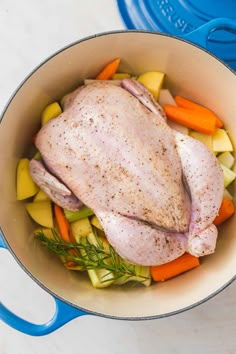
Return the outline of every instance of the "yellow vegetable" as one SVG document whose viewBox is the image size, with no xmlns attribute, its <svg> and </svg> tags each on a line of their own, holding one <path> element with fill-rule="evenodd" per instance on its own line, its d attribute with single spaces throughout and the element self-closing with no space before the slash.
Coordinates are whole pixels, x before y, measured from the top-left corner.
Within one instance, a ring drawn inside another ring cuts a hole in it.
<svg viewBox="0 0 236 354">
<path fill-rule="evenodd" d="M 104 288 L 109 286 L 115 281 L 113 280 L 114 274 L 113 273 L 105 269 L 89 269 L 91 270 L 87 270 L 89 277 L 94 288 Z M 99 242 L 102 242 L 104 248 L 109 252 L 109 247 L 108 243 L 101 238 L 100 237 L 97 239 L 93 233 L 92 231 L 87 237 L 88 240 L 91 244 L 98 245 L 98 241 L 99 239 Z M 82 253 L 85 257 L 85 251 L 81 250 Z M 79 236 L 76 241 L 79 242 Z M 106 280 L 105 282 L 103 281 Z"/>
<path fill-rule="evenodd" d="M 103 228 L 98 219 L 95 215 L 94 215 L 91 220 L 91 224 L 97 228 L 98 229 L 102 231 L 103 231 Z"/>
<path fill-rule="evenodd" d="M 37 160 L 41 160 L 42 158 L 42 157 L 39 151 L 37 151 L 33 157 L 33 159 Z"/>
<path fill-rule="evenodd" d="M 35 229 L 34 232 L 35 237 L 39 232 L 43 232 L 43 234 L 49 239 L 53 239 L 54 241 L 54 238 L 53 233 L 51 228 L 49 228 L 39 227 Z"/>
<path fill-rule="evenodd" d="M 212 137 L 213 141 L 213 150 L 214 152 L 218 152 L 233 151 L 233 147 L 229 137 L 227 133 L 224 129 L 216 129 L 216 130 Z"/>
<path fill-rule="evenodd" d="M 88 236 L 89 233 L 93 233 L 91 232 L 93 231 L 90 223 L 88 217 L 87 217 L 74 222 L 73 221 L 70 225 L 72 230 L 73 237 L 74 236 L 76 241 L 79 242 L 80 237 L 84 237 Z"/>
<path fill-rule="evenodd" d="M 17 200 L 22 200 L 30 197 L 35 195 L 38 192 L 39 188 L 33 181 L 29 171 L 29 159 L 25 158 L 19 160 L 17 168 Z"/>
<path fill-rule="evenodd" d="M 53 228 L 53 219 L 51 203 L 50 201 L 37 201 L 39 202 L 26 203 L 26 208 L 28 212 L 32 219 L 40 225 L 44 226 L 48 228 Z"/>
<path fill-rule="evenodd" d="M 147 72 L 140 75 L 137 80 L 145 86 L 152 94 L 156 100 L 158 100 L 161 88 L 162 88 L 162 86 L 165 74 L 161 72 L 157 72 L 153 71 L 151 72 Z"/>
<path fill-rule="evenodd" d="M 136 276 L 129 277 L 123 276 L 119 278 L 114 281 L 114 285 L 122 285 L 128 282 L 133 281 L 142 283 L 143 285 L 148 287 L 149 286 L 151 285 L 151 278 L 150 267 L 148 266 L 134 265 Z M 125 263 L 129 266 L 130 266 L 130 264 L 127 260 Z"/>
<path fill-rule="evenodd" d="M 225 188 L 230 184 L 233 182 L 236 177 L 236 173 L 231 170 L 222 164 L 221 165 L 223 171 L 224 177 L 224 186 Z"/>
<path fill-rule="evenodd" d="M 39 190 L 37 194 L 35 196 L 33 200 L 34 202 L 41 201 L 50 200 L 50 199 L 46 193 L 44 191 L 40 190 Z"/>
<path fill-rule="evenodd" d="M 235 160 L 233 156 L 230 152 L 224 152 L 217 157 L 219 161 L 219 162 L 225 166 L 230 169 L 232 168 L 234 164 L 234 160 Z"/>
<path fill-rule="evenodd" d="M 125 78 L 130 78 L 131 76 L 130 74 L 126 73 L 116 73 L 112 76 L 112 80 L 121 80 Z"/>
<path fill-rule="evenodd" d="M 196 131 L 190 131 L 189 135 L 195 139 L 200 141 L 205 145 L 212 151 L 213 149 L 212 136 L 208 134 L 201 133 Z"/>
<path fill-rule="evenodd" d="M 58 102 L 54 102 L 45 107 L 45 108 L 42 113 L 41 118 L 41 122 L 42 126 L 46 124 L 49 120 L 53 119 L 60 115 L 62 112 L 61 108 Z"/>
<path fill-rule="evenodd" d="M 88 270 L 88 274 L 92 284 L 94 288 L 102 288 L 110 286 L 114 281 L 112 278 L 114 277 L 114 274 L 111 272 L 105 269 L 94 270 L 92 269 L 93 270 Z M 89 242 L 95 245 L 99 244 L 98 243 L 96 238 L 93 233 L 88 234 L 88 238 Z M 108 250 L 109 250 L 109 247 L 107 242 L 100 238 L 99 237 L 100 242 L 102 242 L 104 248 Z"/>
<path fill-rule="evenodd" d="M 113 273 L 110 272 L 110 271 L 103 269 L 96 270 L 90 269 L 92 270 L 88 270 L 88 274 L 92 284 L 94 288 L 104 288 L 109 286 L 115 281 L 111 278 L 114 277 Z M 109 280 L 110 279 L 112 280 Z"/>
</svg>

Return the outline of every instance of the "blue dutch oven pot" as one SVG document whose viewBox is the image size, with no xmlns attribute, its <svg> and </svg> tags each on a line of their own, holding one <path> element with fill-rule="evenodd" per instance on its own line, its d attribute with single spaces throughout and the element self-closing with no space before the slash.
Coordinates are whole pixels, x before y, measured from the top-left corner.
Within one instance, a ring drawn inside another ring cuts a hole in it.
<svg viewBox="0 0 236 354">
<path fill-rule="evenodd" d="M 10 326 L 29 335 L 38 336 L 50 333 L 74 318 L 87 314 L 97 315 L 110 318 L 134 320 L 153 319 L 176 314 L 196 306 L 214 296 L 231 283 L 235 278 L 236 261 L 232 253 L 236 251 L 235 218 L 224 227 L 224 233 L 228 234 L 227 243 L 222 239 L 219 243 L 220 251 L 204 260 L 204 266 L 176 278 L 166 283 L 156 284 L 148 288 L 126 289 L 93 289 L 86 279 L 78 280 L 77 275 L 72 275 L 60 264 L 43 250 L 36 250 L 35 244 L 30 245 L 31 239 L 26 234 L 33 230 L 33 226 L 22 204 L 15 201 L 15 173 L 18 158 L 22 156 L 31 138 L 38 128 L 39 115 L 45 105 L 61 97 L 81 83 L 85 77 L 94 77 L 110 58 L 119 57 L 123 59 L 122 70 L 132 71 L 137 74 L 156 68 L 165 71 L 172 81 L 170 87 L 173 92 L 178 88 L 182 94 L 194 93 L 194 98 L 201 103 L 210 106 L 221 115 L 232 134 L 236 135 L 236 127 L 232 120 L 233 112 L 235 117 L 236 107 L 234 96 L 236 89 L 236 78 L 234 72 L 219 60 L 198 46 L 207 48 L 208 38 L 213 31 L 224 29 L 236 32 L 236 22 L 228 19 L 215 19 L 185 35 L 180 39 L 174 36 L 144 31 L 122 31 L 106 33 L 83 39 L 63 49 L 48 59 L 33 71 L 18 88 L 9 101 L 1 117 L 0 130 L 0 151 L 4 151 L 0 164 L 1 174 L 2 197 L 0 209 L 0 247 L 9 250 L 20 265 L 37 283 L 54 296 L 56 305 L 55 315 L 48 323 L 40 325 L 33 324 L 20 318 L 0 303 L 0 319 Z M 18 132 L 24 119 L 27 123 L 28 133 L 24 136 L 19 136 Z M 215 77 L 227 84 L 225 88 L 212 82 Z M 7 141 L 9 149 L 5 152 L 4 147 Z M 225 103 L 221 106 L 219 96 Z M 225 268 L 219 266 L 224 260 Z M 34 256 L 31 250 L 36 251 Z"/>
</svg>

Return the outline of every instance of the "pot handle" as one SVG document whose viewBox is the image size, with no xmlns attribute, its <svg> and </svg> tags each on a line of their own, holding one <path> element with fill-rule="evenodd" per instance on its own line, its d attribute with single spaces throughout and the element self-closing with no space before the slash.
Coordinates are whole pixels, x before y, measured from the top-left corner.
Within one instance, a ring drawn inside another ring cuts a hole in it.
<svg viewBox="0 0 236 354">
<path fill-rule="evenodd" d="M 208 45 L 207 46 L 209 36 L 210 34 L 211 33 L 217 30 L 226 30 L 232 32 L 236 34 L 236 21 L 228 18 L 217 18 L 215 19 L 210 21 L 191 32 L 180 37 L 201 46 L 207 49 Z"/>
<path fill-rule="evenodd" d="M 86 315 L 87 313 L 81 310 L 75 308 L 67 304 L 56 298 L 54 299 L 56 306 L 56 310 L 54 315 L 51 320 L 44 324 L 39 325 L 31 323 L 19 317 L 13 313 L 3 305 L 0 300 L 0 319 L 11 327 L 23 333 L 33 336 L 41 336 L 46 335 L 54 331 L 73 319 L 83 315 Z M 7 249 L 7 247 L 0 230 L 0 248 L 4 248 Z"/>
</svg>

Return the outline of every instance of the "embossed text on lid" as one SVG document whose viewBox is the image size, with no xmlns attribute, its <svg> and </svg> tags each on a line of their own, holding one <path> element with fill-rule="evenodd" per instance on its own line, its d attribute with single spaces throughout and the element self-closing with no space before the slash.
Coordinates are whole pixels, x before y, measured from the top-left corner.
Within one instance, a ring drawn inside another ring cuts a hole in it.
<svg viewBox="0 0 236 354">
<path fill-rule="evenodd" d="M 211 20 L 218 17 L 227 17 L 236 20 L 236 0 L 230 0 L 220 1 L 210 0 L 206 1 L 204 0 L 117 0 L 118 6 L 122 17 L 128 29 L 143 29 L 162 32 L 172 34 L 180 37 L 185 34 L 190 32 Z M 236 34 L 223 30 L 218 30 L 209 35 L 208 48 L 211 52 L 227 62 L 227 64 L 236 69 Z"/>
</svg>

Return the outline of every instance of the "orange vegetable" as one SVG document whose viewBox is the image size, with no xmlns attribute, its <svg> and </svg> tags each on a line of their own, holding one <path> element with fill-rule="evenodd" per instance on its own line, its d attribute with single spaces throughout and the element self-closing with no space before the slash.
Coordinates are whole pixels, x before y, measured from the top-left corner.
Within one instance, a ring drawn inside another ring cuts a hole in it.
<svg viewBox="0 0 236 354">
<path fill-rule="evenodd" d="M 164 105 L 164 110 L 168 118 L 169 119 L 175 122 L 183 125 L 194 130 L 198 131 L 203 133 L 212 135 L 215 132 L 216 128 L 216 118 L 207 112 L 201 112 L 177 106 L 173 106 L 169 104 L 165 104 L 167 105 Z"/>
<path fill-rule="evenodd" d="M 63 209 L 59 206 L 55 204 L 54 205 L 54 211 L 57 222 L 59 229 L 61 238 L 66 242 L 69 243 L 74 243 L 75 241 L 75 239 L 72 233 L 72 231 L 68 222 L 64 214 Z"/>
<path fill-rule="evenodd" d="M 107 80 L 111 78 L 116 72 L 120 63 L 120 59 L 118 58 L 117 58 L 106 65 L 105 67 L 99 74 L 96 78 L 98 80 Z"/>
<path fill-rule="evenodd" d="M 225 221 L 235 213 L 235 208 L 233 203 L 230 198 L 225 197 L 227 198 L 223 198 L 219 211 L 219 212 L 215 219 L 213 223 L 216 225 L 219 225 Z"/>
<path fill-rule="evenodd" d="M 199 258 L 191 255 L 187 253 L 184 254 L 178 258 L 168 263 L 161 265 L 156 266 L 152 266 L 150 267 L 151 273 L 151 275 L 154 281 L 163 281 L 169 279 L 178 275 L 194 268 L 200 265 L 199 260 Z"/>
<path fill-rule="evenodd" d="M 193 102 L 181 96 L 176 96 L 175 99 L 176 104 L 180 107 L 188 109 L 193 110 L 204 113 L 211 115 L 216 118 L 216 126 L 219 128 L 223 127 L 223 122 L 209 109 Z"/>
<path fill-rule="evenodd" d="M 75 262 L 69 261 L 66 263 L 66 266 L 70 268 L 71 267 L 75 267 L 77 264 Z"/>
</svg>

